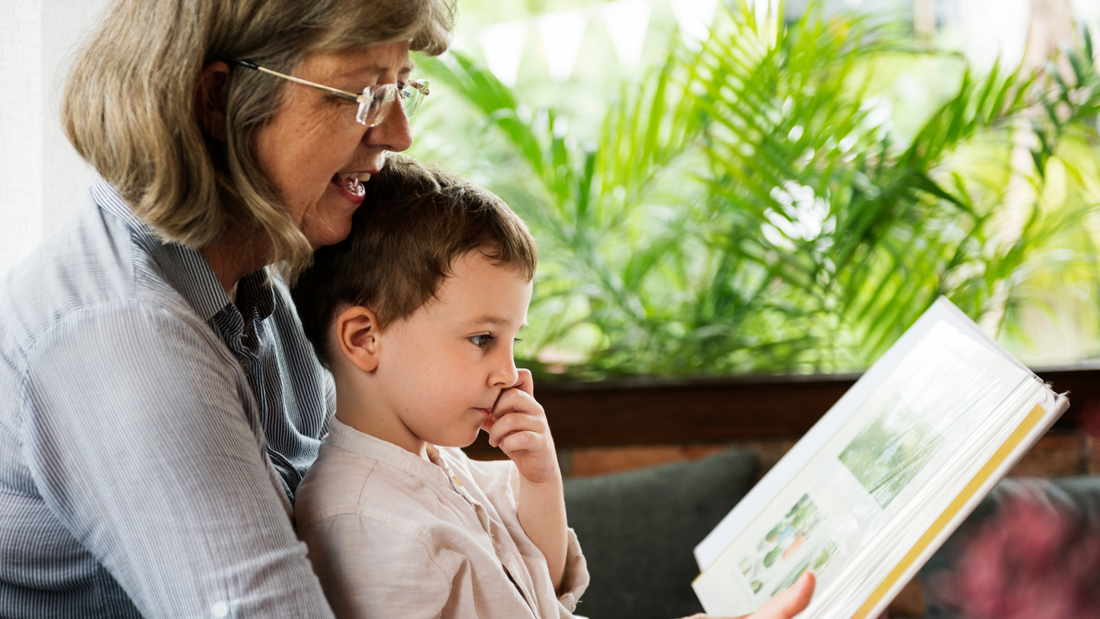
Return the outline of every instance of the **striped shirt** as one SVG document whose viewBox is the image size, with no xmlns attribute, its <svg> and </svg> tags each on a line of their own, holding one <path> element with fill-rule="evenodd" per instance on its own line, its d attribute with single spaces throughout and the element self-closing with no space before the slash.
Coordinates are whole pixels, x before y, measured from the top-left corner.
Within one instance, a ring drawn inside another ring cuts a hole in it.
<svg viewBox="0 0 1100 619">
<path fill-rule="evenodd" d="M 285 287 L 258 271 L 240 280 L 235 306 L 199 252 L 159 240 L 108 184 L 97 180 L 88 202 L 65 226 L 0 281 L 0 617 L 325 617 L 332 616 L 289 518 L 294 488 L 313 462 L 336 399 L 331 379 L 320 367 L 301 329 Z"/>
</svg>

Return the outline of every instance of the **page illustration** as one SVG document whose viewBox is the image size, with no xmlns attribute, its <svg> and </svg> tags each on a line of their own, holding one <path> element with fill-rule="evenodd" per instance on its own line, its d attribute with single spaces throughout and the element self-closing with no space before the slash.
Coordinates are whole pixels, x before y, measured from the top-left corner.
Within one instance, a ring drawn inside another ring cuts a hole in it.
<svg viewBox="0 0 1100 619">
<path fill-rule="evenodd" d="M 791 558 L 813 535 L 814 529 L 820 520 L 818 508 L 806 493 L 769 532 L 758 543 L 755 552 L 745 557 L 741 563 L 742 574 L 750 581 L 750 586 L 754 593 L 758 593 L 766 581 L 779 572 L 790 569 Z"/>
<path fill-rule="evenodd" d="M 942 426 L 948 419 L 942 418 L 951 414 L 951 409 L 935 410 L 921 414 L 896 397 L 841 452 L 839 459 L 880 507 L 887 508 L 890 504 L 918 474 L 931 459 L 945 439 L 936 430 L 936 426 Z"/>
</svg>

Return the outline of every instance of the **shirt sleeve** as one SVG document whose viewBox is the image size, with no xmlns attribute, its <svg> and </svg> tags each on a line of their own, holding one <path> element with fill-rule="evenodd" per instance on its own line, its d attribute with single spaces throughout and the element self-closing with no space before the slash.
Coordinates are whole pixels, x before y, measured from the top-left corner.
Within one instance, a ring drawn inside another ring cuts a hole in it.
<svg viewBox="0 0 1100 619">
<path fill-rule="evenodd" d="M 561 591 L 558 600 L 562 617 L 571 617 L 576 608 L 581 595 L 588 586 L 590 579 L 585 557 L 582 552 L 575 531 L 570 528 L 568 534 L 567 559 L 561 587 Z"/>
<path fill-rule="evenodd" d="M 251 395 L 234 374 L 235 360 L 207 326 L 160 307 L 131 301 L 74 313 L 42 336 L 30 354 L 23 398 L 22 441 L 30 472 L 45 502 L 77 540 L 109 571 L 144 617 L 328 617 L 332 615 L 306 557 L 305 546 L 297 540 L 265 454 L 262 428 L 244 404 Z"/>
<path fill-rule="evenodd" d="M 298 529 L 310 550 L 310 559 L 338 619 L 371 619 L 378 618 L 431 619 L 453 616 L 456 609 L 473 610 L 469 600 L 451 599 L 464 593 L 461 588 L 452 587 L 454 578 L 466 562 L 449 551 L 433 552 L 414 529 L 396 519 L 385 521 L 345 513 L 318 520 Z"/>
</svg>

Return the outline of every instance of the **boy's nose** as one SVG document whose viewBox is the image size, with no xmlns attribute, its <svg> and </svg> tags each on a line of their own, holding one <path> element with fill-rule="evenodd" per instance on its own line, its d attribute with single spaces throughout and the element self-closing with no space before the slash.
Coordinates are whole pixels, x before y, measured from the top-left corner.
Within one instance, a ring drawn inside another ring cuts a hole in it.
<svg viewBox="0 0 1100 619">
<path fill-rule="evenodd" d="M 518 381 L 518 372 L 512 355 L 508 354 L 490 375 L 489 379 L 490 385 L 494 387 L 505 388 L 514 386 Z"/>
</svg>

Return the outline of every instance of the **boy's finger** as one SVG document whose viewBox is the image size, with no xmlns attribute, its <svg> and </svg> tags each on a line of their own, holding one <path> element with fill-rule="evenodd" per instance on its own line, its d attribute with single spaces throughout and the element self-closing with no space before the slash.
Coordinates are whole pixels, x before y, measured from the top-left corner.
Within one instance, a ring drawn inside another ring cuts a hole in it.
<svg viewBox="0 0 1100 619">
<path fill-rule="evenodd" d="M 528 415 L 515 415 L 507 414 L 494 421 L 492 427 L 488 430 L 490 443 L 495 446 L 500 444 L 506 437 L 517 432 L 529 431 L 541 434 L 548 434 L 549 430 L 543 418 L 535 417 Z"/>
<path fill-rule="evenodd" d="M 480 427 L 480 430 L 485 431 L 491 438 L 491 430 L 495 424 L 495 420 L 490 416 L 485 419 Z"/>
<path fill-rule="evenodd" d="M 500 447 L 508 453 L 519 451 L 529 451 L 541 447 L 539 434 L 528 430 L 523 430 L 510 433 L 503 437 L 499 442 Z"/>
<path fill-rule="evenodd" d="M 533 397 L 533 375 L 529 369 L 521 368 L 517 368 L 518 375 L 518 379 L 516 383 L 512 388 L 522 391 Z"/>
<path fill-rule="evenodd" d="M 540 417 L 532 415 L 506 413 L 497 419 L 493 420 L 492 431 L 501 436 L 510 432 L 521 430 L 530 430 L 545 433 L 549 433 L 549 429 L 544 417 Z"/>
<path fill-rule="evenodd" d="M 505 415 L 512 412 L 518 412 L 538 415 L 543 414 L 541 407 L 528 392 L 520 390 L 516 388 L 510 388 L 502 391 L 495 404 L 491 412 L 491 416 L 494 420 L 498 420 Z"/>
</svg>

